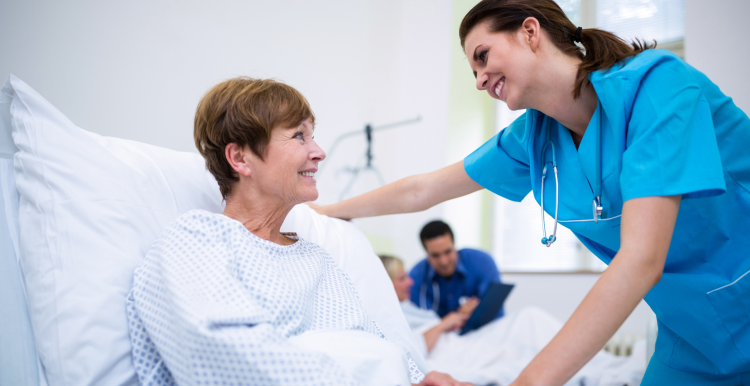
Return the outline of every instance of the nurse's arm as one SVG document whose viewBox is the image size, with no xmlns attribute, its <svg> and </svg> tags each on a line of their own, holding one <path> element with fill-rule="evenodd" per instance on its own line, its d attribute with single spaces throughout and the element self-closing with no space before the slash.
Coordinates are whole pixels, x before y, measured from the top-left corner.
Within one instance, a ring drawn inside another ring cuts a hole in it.
<svg viewBox="0 0 750 386">
<path fill-rule="evenodd" d="M 454 164 L 430 173 L 416 175 L 404 178 L 359 196 L 334 204 L 326 206 L 310 205 L 319 213 L 338 218 L 349 219 L 394 214 L 418 212 L 428 209 L 435 205 L 451 199 L 463 196 L 482 189 L 482 187 L 469 177 L 464 168 L 462 160 Z"/>
<path fill-rule="evenodd" d="M 609 266 L 562 329 L 524 370 L 512 385 L 563 385 L 595 355 L 613 335 L 650 289 L 660 281 L 680 204 L 681 196 L 665 197 L 645 197 L 625 201 L 621 222 L 621 248 Z"/>
</svg>

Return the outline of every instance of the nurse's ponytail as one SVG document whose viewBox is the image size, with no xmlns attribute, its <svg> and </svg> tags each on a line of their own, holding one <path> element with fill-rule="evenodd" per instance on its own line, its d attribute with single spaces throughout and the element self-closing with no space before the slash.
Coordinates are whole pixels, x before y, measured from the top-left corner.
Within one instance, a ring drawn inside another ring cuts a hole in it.
<svg viewBox="0 0 750 386">
<path fill-rule="evenodd" d="M 515 32 L 520 28 L 527 17 L 534 17 L 539 21 L 540 25 L 559 49 L 569 55 L 579 57 L 582 61 L 579 67 L 573 91 L 574 98 L 579 98 L 582 88 L 588 81 L 588 74 L 600 70 L 606 70 L 630 57 L 637 55 L 647 49 L 654 48 L 657 44 L 648 44 L 637 39 L 630 44 L 612 33 L 597 29 L 581 29 L 572 23 L 554 0 L 482 0 L 466 14 L 459 28 L 459 35 L 462 48 L 469 32 L 480 23 L 487 21 L 491 32 Z M 580 42 L 583 47 L 583 51 L 576 43 Z"/>
</svg>

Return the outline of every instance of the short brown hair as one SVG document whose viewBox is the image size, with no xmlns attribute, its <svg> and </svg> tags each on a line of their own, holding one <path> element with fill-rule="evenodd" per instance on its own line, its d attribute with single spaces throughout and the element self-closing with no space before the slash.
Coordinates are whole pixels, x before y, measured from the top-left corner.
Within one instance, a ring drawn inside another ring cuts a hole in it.
<svg viewBox="0 0 750 386">
<path fill-rule="evenodd" d="M 247 147 L 263 161 L 273 128 L 282 127 L 296 127 L 309 117 L 314 125 L 314 115 L 306 99 L 293 87 L 273 80 L 238 77 L 220 83 L 207 92 L 198 104 L 194 124 L 194 138 L 197 149 L 205 159 L 207 169 L 217 179 L 224 200 L 228 197 L 235 182 L 239 181 L 239 177 L 225 157 L 225 149 L 228 144 L 235 143 L 242 148 Z"/>
</svg>

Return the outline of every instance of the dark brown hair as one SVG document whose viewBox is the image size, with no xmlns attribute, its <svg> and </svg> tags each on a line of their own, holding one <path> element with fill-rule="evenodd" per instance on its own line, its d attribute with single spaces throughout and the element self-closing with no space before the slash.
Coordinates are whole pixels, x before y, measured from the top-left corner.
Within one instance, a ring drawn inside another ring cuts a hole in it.
<svg viewBox="0 0 750 386">
<path fill-rule="evenodd" d="M 271 137 L 272 130 L 279 127 L 296 127 L 309 117 L 314 125 L 314 115 L 306 99 L 295 88 L 273 80 L 262 80 L 245 77 L 238 77 L 218 84 L 208 91 L 198 104 L 194 122 L 194 138 L 197 149 L 205 159 L 207 169 L 217 179 L 223 199 L 228 197 L 235 182 L 239 181 L 239 177 L 226 159 L 225 149 L 228 144 L 235 143 L 241 147 L 249 147 L 253 153 L 263 160 Z"/>
<path fill-rule="evenodd" d="M 649 45 L 637 39 L 630 44 L 612 33 L 598 29 L 581 29 L 580 42 L 585 49 L 585 53 L 573 42 L 578 27 L 571 22 L 554 0 L 482 0 L 466 14 L 459 28 L 459 35 L 462 48 L 469 32 L 479 24 L 487 21 L 490 32 L 515 32 L 520 28 L 527 17 L 537 18 L 541 27 L 548 35 L 557 48 L 566 54 L 580 58 L 582 62 L 579 67 L 573 92 L 574 98 L 579 98 L 582 88 L 588 80 L 588 74 L 600 70 L 606 70 L 630 57 L 637 55 L 647 49 L 654 48 L 656 44 Z"/>
</svg>

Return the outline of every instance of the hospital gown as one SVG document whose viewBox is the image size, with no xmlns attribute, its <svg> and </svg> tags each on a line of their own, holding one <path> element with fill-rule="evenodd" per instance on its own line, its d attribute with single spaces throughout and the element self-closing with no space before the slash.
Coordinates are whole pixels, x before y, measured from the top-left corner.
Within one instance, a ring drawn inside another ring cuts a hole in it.
<svg viewBox="0 0 750 386">
<path fill-rule="evenodd" d="M 197 210 L 186 213 L 175 220 L 155 243 L 134 275 L 134 284 L 127 298 L 127 305 L 134 364 L 142 385 L 241 385 L 245 384 L 260 385 L 355 385 L 351 375 L 325 354 L 299 348 L 288 342 L 288 338 L 313 330 L 359 330 L 385 338 L 374 320 L 369 319 L 349 278 L 321 247 L 301 239 L 288 246 L 282 246 L 260 238 L 247 231 L 242 224 L 223 215 Z M 419 383 L 424 376 L 408 356 L 412 383 Z"/>
</svg>

